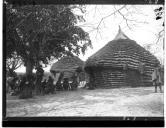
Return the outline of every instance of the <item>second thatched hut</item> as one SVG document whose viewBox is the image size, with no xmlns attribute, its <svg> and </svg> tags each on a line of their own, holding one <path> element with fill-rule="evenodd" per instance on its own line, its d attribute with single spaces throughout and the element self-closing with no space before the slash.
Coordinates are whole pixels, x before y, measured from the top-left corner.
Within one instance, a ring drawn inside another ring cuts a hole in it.
<svg viewBox="0 0 166 128">
<path fill-rule="evenodd" d="M 64 78 L 68 78 L 70 82 L 71 80 L 72 82 L 72 79 L 73 75 L 77 75 L 77 77 L 78 81 L 82 80 L 84 76 L 83 69 L 84 63 L 81 59 L 76 56 L 66 56 L 60 59 L 60 60 L 53 64 L 50 70 L 50 72 L 54 75 L 56 80 L 59 80 L 59 76 L 60 78 L 61 76 L 60 81 L 63 81 Z"/>
</svg>

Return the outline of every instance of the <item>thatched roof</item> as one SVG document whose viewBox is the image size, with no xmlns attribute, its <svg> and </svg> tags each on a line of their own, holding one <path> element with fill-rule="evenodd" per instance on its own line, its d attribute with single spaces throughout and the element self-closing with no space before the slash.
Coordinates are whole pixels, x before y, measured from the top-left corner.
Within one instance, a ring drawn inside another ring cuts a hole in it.
<svg viewBox="0 0 166 128">
<path fill-rule="evenodd" d="M 78 68 L 82 68 L 84 64 L 84 63 L 81 59 L 76 56 L 71 56 L 73 57 L 69 56 L 66 56 L 62 58 L 57 62 L 53 64 L 50 70 L 50 72 L 62 72 L 66 71 L 73 72 L 77 70 Z"/>
<path fill-rule="evenodd" d="M 154 65 L 157 61 L 157 63 L 159 62 L 156 57 L 139 45 L 133 40 L 129 39 L 119 28 L 119 31 L 114 40 L 111 41 L 102 48 L 97 52 L 87 59 L 85 66 L 85 70 L 91 67 L 123 67 L 126 63 L 128 66 L 128 68 L 134 69 L 138 69 L 139 64 L 142 63 L 143 63 L 150 66 L 150 65 Z"/>
</svg>

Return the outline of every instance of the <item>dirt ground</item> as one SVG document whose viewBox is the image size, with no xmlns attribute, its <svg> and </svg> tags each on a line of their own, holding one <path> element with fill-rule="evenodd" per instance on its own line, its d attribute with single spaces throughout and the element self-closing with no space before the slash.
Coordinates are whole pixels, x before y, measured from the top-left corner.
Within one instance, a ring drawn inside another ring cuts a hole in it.
<svg viewBox="0 0 166 128">
<path fill-rule="evenodd" d="M 56 94 L 52 94 L 43 96 L 36 96 L 30 99 L 19 99 L 15 96 L 7 96 L 7 117 L 29 117 L 52 116 L 107 116 L 135 116 L 140 117 L 144 116 L 163 117 L 164 115 L 164 93 L 154 93 L 154 87 L 140 87 L 138 88 L 127 88 L 105 89 L 99 89 L 91 90 L 79 89 L 76 91 L 65 91 L 57 92 Z"/>
</svg>

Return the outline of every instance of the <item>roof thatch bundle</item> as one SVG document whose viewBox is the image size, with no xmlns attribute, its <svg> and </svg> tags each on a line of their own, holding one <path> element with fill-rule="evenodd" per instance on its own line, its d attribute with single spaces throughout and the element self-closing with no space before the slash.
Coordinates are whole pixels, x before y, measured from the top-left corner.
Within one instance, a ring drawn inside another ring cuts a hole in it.
<svg viewBox="0 0 166 128">
<path fill-rule="evenodd" d="M 140 74 L 141 78 L 136 83 L 141 79 L 142 79 L 143 83 L 147 82 L 146 81 L 150 82 L 151 78 L 151 74 L 154 67 L 156 63 L 159 63 L 158 59 L 148 51 L 146 50 L 135 42 L 135 41 L 130 39 L 122 32 L 120 28 L 119 27 L 119 31 L 117 35 L 114 40 L 109 42 L 102 48 L 97 52 L 95 54 L 88 58 L 85 65 L 85 71 L 93 73 L 95 81 L 99 81 L 97 82 L 100 83 L 106 82 L 107 86 L 114 83 L 112 82 L 115 82 L 118 86 L 121 81 L 122 85 L 126 83 L 125 81 L 127 76 L 125 72 L 126 70 L 130 70 L 140 72 Z M 139 75 L 138 73 L 134 73 L 138 75 Z M 100 73 L 97 72 L 100 70 Z M 137 77 L 139 76 L 134 76 Z"/>
</svg>

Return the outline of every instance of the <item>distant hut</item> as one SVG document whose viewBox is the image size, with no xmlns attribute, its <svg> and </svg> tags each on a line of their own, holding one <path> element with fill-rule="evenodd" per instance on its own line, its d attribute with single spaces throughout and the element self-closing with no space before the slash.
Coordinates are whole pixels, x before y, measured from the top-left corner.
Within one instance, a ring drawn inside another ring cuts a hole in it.
<svg viewBox="0 0 166 128">
<path fill-rule="evenodd" d="M 51 70 L 50 68 L 50 72 L 54 75 L 57 80 L 58 80 L 58 78 L 62 75 L 64 75 L 60 78 L 63 80 L 64 78 L 68 78 L 71 82 L 72 80 L 73 75 L 75 75 L 76 74 L 79 82 L 81 80 L 83 75 L 82 75 L 84 63 L 81 59 L 76 56 L 66 56 L 64 57 L 52 65 Z"/>
<path fill-rule="evenodd" d="M 115 38 L 107 44 L 97 52 L 95 54 L 88 58 L 85 65 L 85 71 L 89 74 L 90 78 L 90 82 L 96 87 L 102 87 L 106 88 L 109 87 L 136 86 L 146 86 L 151 85 L 151 75 L 153 70 L 156 63 L 159 63 L 158 59 L 148 51 L 139 45 L 133 40 L 129 39 L 122 31 L 119 26 L 119 31 Z"/>
</svg>

